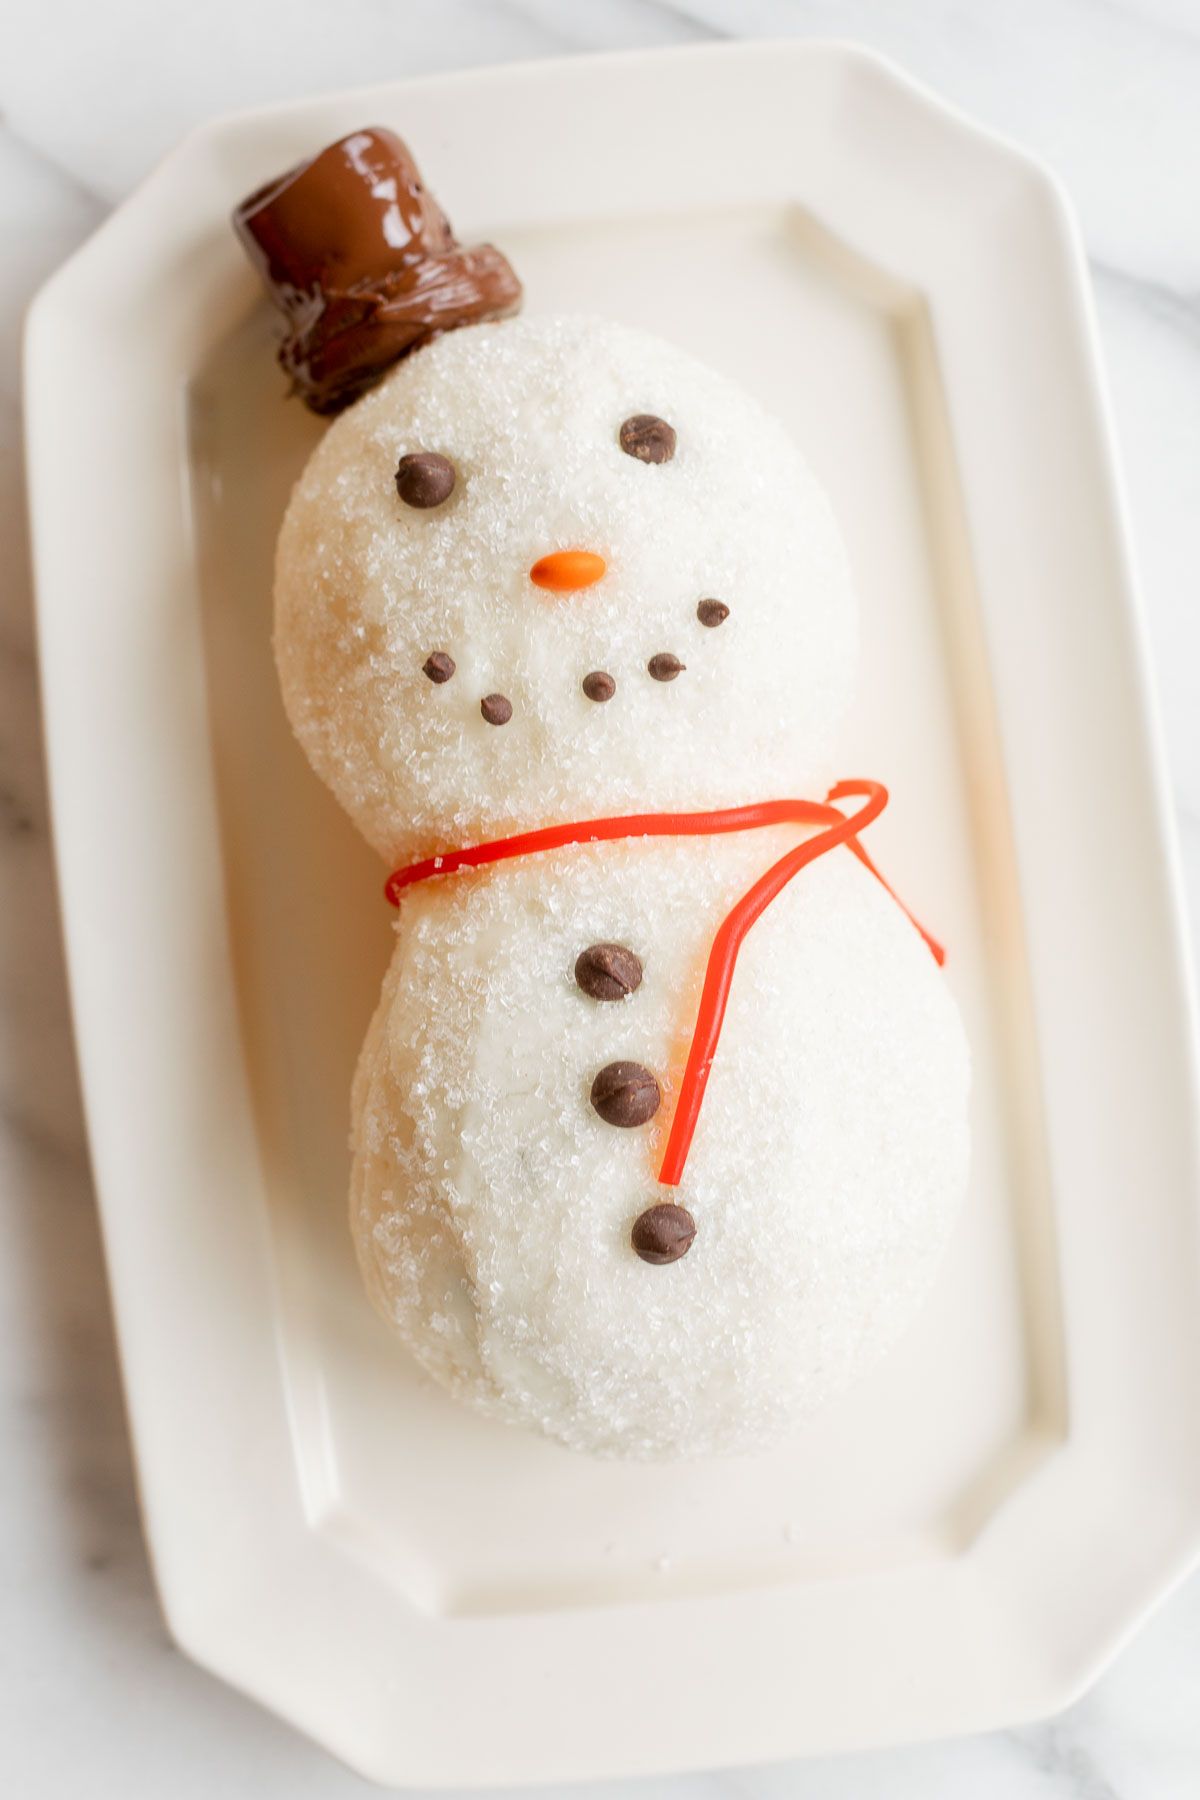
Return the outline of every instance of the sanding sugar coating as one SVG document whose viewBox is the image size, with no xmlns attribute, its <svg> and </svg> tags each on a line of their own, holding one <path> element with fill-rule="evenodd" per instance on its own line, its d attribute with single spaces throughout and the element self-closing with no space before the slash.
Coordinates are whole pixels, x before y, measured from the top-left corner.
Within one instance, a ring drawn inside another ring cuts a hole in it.
<svg viewBox="0 0 1200 1800">
<path fill-rule="evenodd" d="M 453 333 L 415 354 L 332 426 L 295 488 L 277 550 L 276 651 L 287 712 L 312 763 L 375 848 L 397 863 L 478 837 L 615 811 L 715 807 L 781 794 L 821 795 L 834 775 L 835 728 L 850 699 L 856 644 L 855 607 L 843 548 L 826 499 L 783 430 L 741 389 L 669 344 L 596 319 L 525 319 Z M 447 456 L 457 471 L 452 496 L 429 510 L 404 506 L 395 489 L 398 459 L 420 451 Z M 534 562 L 561 549 L 588 549 L 608 564 L 603 579 L 579 593 L 548 594 L 529 579 Z M 620 449 L 620 425 L 635 413 L 656 413 L 674 427 L 678 445 L 670 462 L 648 465 Z M 481 718 L 480 700 L 497 692 L 511 701 L 512 719 L 499 731 Z M 599 669 L 616 681 L 614 698 L 600 707 L 582 689 L 585 676 Z M 432 651 L 454 658 L 455 678 L 437 686 L 422 671 Z M 731 609 L 718 631 L 700 625 L 697 604 L 714 597 Z M 650 660 L 666 652 L 686 666 L 669 685 L 647 673 Z"/>
<path fill-rule="evenodd" d="M 459 1397 L 504 1420 L 537 1427 L 578 1451 L 643 1460 L 758 1451 L 778 1440 L 882 1357 L 919 1308 L 938 1269 L 961 1199 L 967 1156 L 965 1042 L 951 996 L 925 945 L 890 897 L 845 849 L 805 871 L 768 910 L 743 946 L 717 1057 L 680 1189 L 655 1185 L 680 1067 L 679 1034 L 693 1016 L 713 924 L 759 871 L 795 841 L 795 832 L 778 828 L 724 841 L 674 840 L 582 847 L 424 885 L 406 896 L 396 952 L 355 1080 L 351 1220 L 364 1275 L 376 1303 L 429 1372 Z M 614 1130 L 587 1102 L 594 1072 L 621 1057 L 643 1061 L 663 1079 L 664 1107 L 642 1130 Z M 602 1006 L 578 989 L 572 967 L 581 944 L 621 936 L 644 960 L 644 980 L 626 1001 Z M 682 1261 L 653 1268 L 630 1251 L 635 1217 L 655 1201 L 681 1202 L 698 1222 L 696 1240 Z"/>
<path fill-rule="evenodd" d="M 351 1220 L 361 1265 L 376 1304 L 424 1366 L 462 1400 L 592 1454 L 655 1458 L 755 1451 L 773 1442 L 879 1358 L 918 1309 L 941 1259 L 965 1181 L 968 1059 L 954 1003 L 922 940 L 880 884 L 843 848 L 810 867 L 768 909 L 742 948 L 719 1049 L 681 1186 L 656 1183 L 713 933 L 730 906 L 801 834 L 778 826 L 736 837 L 631 841 L 579 847 L 431 880 L 404 893 L 393 959 L 354 1081 Z M 299 482 L 280 536 L 275 643 L 287 708 L 305 751 L 367 837 L 394 864 L 511 831 L 618 812 L 709 808 L 783 796 L 822 797 L 836 767 L 836 727 L 851 694 L 857 625 L 845 557 L 828 505 L 789 439 L 744 392 L 672 347 L 608 323 L 531 319 L 459 332 L 417 353 L 332 427 Z M 597 1071 L 622 1060 L 650 1068 L 663 1090 L 660 1109 L 638 1129 L 614 1129 L 588 1099 Z M 633 1253 L 630 1231 L 645 1208 L 668 1199 L 690 1210 L 698 1230 L 686 1257 L 655 1267 Z M 601 942 L 626 946 L 644 969 L 635 992 L 603 1004 L 575 979 L 580 953 Z M 425 451 L 450 459 L 456 483 L 440 506 L 405 507 L 394 482 L 400 457 Z M 545 592 L 528 575 L 537 560 L 566 548 L 602 556 L 606 573 L 579 592 Z M 653 413 L 677 434 L 671 459 L 649 464 L 619 447 L 623 421 Z M 480 710 L 487 695 L 507 697 L 512 714 L 499 729 Z M 612 679 L 601 705 L 582 686 L 598 670 Z M 649 670 L 664 655 L 684 665 L 669 681 Z"/>
</svg>

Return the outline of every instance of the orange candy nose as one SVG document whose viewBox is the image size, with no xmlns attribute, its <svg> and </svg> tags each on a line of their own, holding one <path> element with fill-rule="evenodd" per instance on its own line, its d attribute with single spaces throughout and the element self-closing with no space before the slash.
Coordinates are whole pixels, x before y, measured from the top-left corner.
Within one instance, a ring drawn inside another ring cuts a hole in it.
<svg viewBox="0 0 1200 1800">
<path fill-rule="evenodd" d="M 530 578 L 535 585 L 551 592 L 562 593 L 572 592 L 592 585 L 604 575 L 607 566 L 604 558 L 595 553 L 584 550 L 563 550 L 546 555 L 533 564 L 530 570 Z"/>
</svg>

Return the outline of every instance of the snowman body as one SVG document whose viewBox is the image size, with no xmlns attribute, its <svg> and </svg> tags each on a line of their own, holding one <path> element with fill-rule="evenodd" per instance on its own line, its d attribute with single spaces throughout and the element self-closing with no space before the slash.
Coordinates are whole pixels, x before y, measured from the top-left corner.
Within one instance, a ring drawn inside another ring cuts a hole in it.
<svg viewBox="0 0 1200 1800">
<path fill-rule="evenodd" d="M 924 943 L 889 894 L 846 848 L 814 862 L 770 906 L 743 944 L 709 1086 L 678 1190 L 656 1182 L 714 933 L 736 899 L 812 826 L 777 826 L 738 834 L 577 845 L 425 881 L 402 896 L 395 952 L 359 1064 L 352 1103 L 352 1228 L 374 1300 L 431 1373 L 475 1406 L 593 1453 L 656 1457 L 758 1450 L 841 1389 L 893 1341 L 929 1289 L 965 1180 L 967 1059 L 957 1013 Z M 845 556 L 826 501 L 785 434 L 742 391 L 665 344 L 595 320 L 526 320 L 457 333 L 418 353 L 332 427 L 298 485 L 279 541 L 276 648 L 288 714 L 313 764 L 391 866 L 540 826 L 623 813 L 709 809 L 784 797 L 822 798 L 836 773 L 836 729 L 851 692 L 857 627 Z M 590 1101 L 597 1072 L 623 1060 L 654 1072 L 662 1103 L 644 1124 L 614 1125 Z M 681 1260 L 656 1267 L 631 1251 L 632 1221 L 664 1198 L 690 1210 L 698 1235 Z M 574 977 L 581 951 L 614 942 L 637 956 L 643 978 L 624 999 L 599 1000 Z M 438 507 L 414 510 L 396 496 L 398 458 L 432 451 L 454 464 L 455 489 Z M 605 574 L 582 591 L 547 593 L 529 580 L 538 558 L 575 547 L 603 559 Z M 668 420 L 678 438 L 671 460 L 648 464 L 620 448 L 621 422 L 642 413 Z M 584 677 L 600 672 L 612 693 L 591 699 Z M 498 725 L 480 702 L 508 702 Z"/>
</svg>

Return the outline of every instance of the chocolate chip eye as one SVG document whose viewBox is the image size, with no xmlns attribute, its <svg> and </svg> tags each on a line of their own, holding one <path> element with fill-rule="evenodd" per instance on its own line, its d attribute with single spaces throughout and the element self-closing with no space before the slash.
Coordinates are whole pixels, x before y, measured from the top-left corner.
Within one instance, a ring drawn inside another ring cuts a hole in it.
<svg viewBox="0 0 1200 1800">
<path fill-rule="evenodd" d="M 671 425 L 661 418 L 650 414 L 638 414 L 627 418 L 619 429 L 619 446 L 625 453 L 645 463 L 660 464 L 670 461 L 676 452 L 677 434 Z"/>
<path fill-rule="evenodd" d="M 455 486 L 456 474 L 453 464 L 444 456 L 430 452 L 417 452 L 404 455 L 399 461 L 394 478 L 400 499 L 407 505 L 417 509 L 428 509 L 438 506 L 448 498 Z"/>
<path fill-rule="evenodd" d="M 423 665 L 423 673 L 433 683 L 440 685 L 450 680 L 456 672 L 456 663 L 446 652 L 432 652 Z"/>
</svg>

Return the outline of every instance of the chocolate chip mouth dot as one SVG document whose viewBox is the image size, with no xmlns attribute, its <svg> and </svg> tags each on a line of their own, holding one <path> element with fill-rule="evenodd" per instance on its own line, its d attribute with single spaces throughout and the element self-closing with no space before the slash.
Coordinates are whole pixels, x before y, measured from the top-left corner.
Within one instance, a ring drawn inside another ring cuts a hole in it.
<svg viewBox="0 0 1200 1800">
<path fill-rule="evenodd" d="M 423 666 L 423 672 L 430 681 L 440 685 L 450 680 L 456 672 L 456 663 L 447 653 L 436 651 L 429 656 Z"/>
<path fill-rule="evenodd" d="M 620 1001 L 635 991 L 643 979 L 643 965 L 635 953 L 619 943 L 606 941 L 593 944 L 581 953 L 575 964 L 574 972 L 577 985 L 590 997 L 603 1002 Z"/>
<path fill-rule="evenodd" d="M 648 672 L 655 681 L 666 682 L 674 681 L 687 667 L 674 655 L 674 653 L 658 653 L 651 657 L 647 665 Z"/>
<path fill-rule="evenodd" d="M 704 598 L 699 601 L 696 610 L 699 622 L 706 627 L 714 628 L 720 625 L 728 618 L 730 610 L 726 604 L 714 598 Z"/>
<path fill-rule="evenodd" d="M 445 456 L 431 452 L 414 452 L 402 456 L 396 469 L 395 480 L 398 495 L 406 505 L 418 509 L 428 509 L 438 506 L 447 499 L 455 487 L 456 473 L 454 466 Z"/>
<path fill-rule="evenodd" d="M 635 1220 L 631 1233 L 631 1246 L 644 1262 L 659 1265 L 671 1263 L 686 1255 L 697 1235 L 694 1217 L 685 1209 L 672 1203 L 661 1203 L 648 1208 Z"/>
<path fill-rule="evenodd" d="M 485 721 L 494 726 L 504 725 L 511 720 L 513 712 L 512 704 L 506 696 L 497 692 L 484 696 L 480 703 L 480 711 Z"/>
<path fill-rule="evenodd" d="M 661 1093 L 658 1082 L 650 1070 L 633 1061 L 618 1061 L 601 1068 L 593 1082 L 590 1095 L 592 1105 L 605 1122 L 623 1128 L 640 1127 L 654 1116 L 661 1104 Z"/>
<path fill-rule="evenodd" d="M 586 697 L 597 703 L 604 703 L 611 699 L 616 691 L 616 683 L 613 677 L 605 671 L 594 671 L 587 674 L 582 680 L 582 689 Z"/>
<path fill-rule="evenodd" d="M 619 446 L 625 453 L 645 463 L 662 464 L 671 460 L 676 452 L 677 434 L 671 425 L 656 415 L 638 414 L 625 419 L 619 430 Z"/>
</svg>

